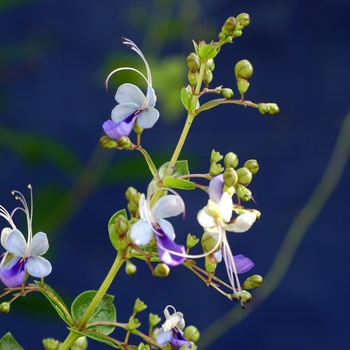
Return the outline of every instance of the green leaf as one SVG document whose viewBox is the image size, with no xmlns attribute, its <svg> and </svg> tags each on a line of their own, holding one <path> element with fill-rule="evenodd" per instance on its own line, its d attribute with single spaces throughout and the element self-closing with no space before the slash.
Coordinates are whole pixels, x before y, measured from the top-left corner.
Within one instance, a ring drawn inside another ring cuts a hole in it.
<svg viewBox="0 0 350 350">
<path fill-rule="evenodd" d="M 115 213 L 110 219 L 108 223 L 108 227 L 109 237 L 111 241 L 112 244 L 116 250 L 119 250 L 118 245 L 117 239 L 118 235 L 115 230 L 114 225 L 115 219 L 119 216 L 121 215 L 127 218 L 127 214 L 125 209 L 122 209 Z"/>
<path fill-rule="evenodd" d="M 198 55 L 201 59 L 206 61 L 216 56 L 218 52 L 216 43 L 212 43 L 214 44 L 207 44 L 203 46 L 199 47 L 198 51 Z"/>
<path fill-rule="evenodd" d="M 45 283 L 43 288 L 42 286 L 41 288 L 41 282 L 39 281 L 34 281 L 35 284 L 40 287 L 39 291 L 48 299 L 55 309 L 62 320 L 70 326 L 73 324 L 73 320 L 69 312 L 67 307 L 64 302 L 61 298 L 50 286 L 46 284 Z"/>
<path fill-rule="evenodd" d="M 99 322 L 103 321 L 106 322 L 116 322 L 116 309 L 113 303 L 114 296 L 105 294 L 98 305 L 88 323 Z M 89 290 L 82 293 L 73 301 L 71 308 L 71 312 L 74 320 L 78 322 L 91 302 L 95 295 L 96 291 Z M 95 330 L 99 332 L 107 335 L 113 332 L 115 326 L 97 325 L 88 328 L 91 330 Z"/>
<path fill-rule="evenodd" d="M 180 160 L 176 162 L 173 170 L 171 173 L 172 177 L 176 177 L 189 175 L 188 161 L 186 160 Z M 159 176 L 161 179 L 164 178 L 165 175 L 168 169 L 170 162 L 166 162 L 168 163 L 163 164 L 159 170 Z"/>
<path fill-rule="evenodd" d="M 11 333 L 7 332 L 0 340 L 0 349 L 3 350 L 24 350 L 17 342 L 11 334 Z"/>
<path fill-rule="evenodd" d="M 171 177 L 167 177 L 163 179 L 163 184 L 168 188 L 175 188 L 183 190 L 191 190 L 195 189 L 195 184 L 187 179 L 177 178 Z"/>
</svg>

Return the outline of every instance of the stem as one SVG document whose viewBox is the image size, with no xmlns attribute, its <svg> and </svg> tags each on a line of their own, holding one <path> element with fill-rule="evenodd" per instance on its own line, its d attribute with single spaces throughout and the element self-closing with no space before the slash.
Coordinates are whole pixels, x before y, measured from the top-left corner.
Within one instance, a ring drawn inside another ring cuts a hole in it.
<svg viewBox="0 0 350 350">
<path fill-rule="evenodd" d="M 84 330 L 88 322 L 92 316 L 98 305 L 107 291 L 115 277 L 120 268 L 124 262 L 124 260 L 119 252 L 118 252 L 117 256 L 111 268 L 102 284 L 89 305 L 80 319 L 77 323 L 74 328 L 80 331 Z M 71 331 L 67 338 L 59 349 L 62 350 L 68 350 L 81 335 Z"/>
</svg>

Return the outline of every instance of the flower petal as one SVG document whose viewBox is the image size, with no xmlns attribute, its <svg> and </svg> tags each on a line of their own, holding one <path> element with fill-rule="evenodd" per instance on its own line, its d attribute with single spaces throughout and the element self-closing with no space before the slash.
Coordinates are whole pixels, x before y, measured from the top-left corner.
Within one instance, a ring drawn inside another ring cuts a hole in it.
<svg viewBox="0 0 350 350">
<path fill-rule="evenodd" d="M 49 247 L 48 239 L 46 234 L 42 232 L 37 232 L 33 237 L 30 247 L 30 256 L 33 256 L 45 254 Z"/>
<path fill-rule="evenodd" d="M 24 257 L 25 253 L 26 245 L 26 241 L 23 235 L 20 231 L 16 229 L 11 232 L 7 237 L 6 241 L 5 242 L 6 247 L 5 247 L 9 252 L 21 257 Z"/>
<path fill-rule="evenodd" d="M 215 220 L 210 214 L 208 209 L 207 206 L 200 210 L 197 215 L 197 219 L 200 225 L 205 228 L 212 227 L 213 227 L 216 225 Z"/>
<path fill-rule="evenodd" d="M 159 111 L 156 109 L 152 107 L 148 107 L 140 112 L 138 115 L 137 122 L 140 127 L 144 129 L 147 129 L 152 128 L 157 121 L 159 117 Z"/>
<path fill-rule="evenodd" d="M 41 278 L 45 277 L 51 273 L 52 269 L 51 263 L 49 261 L 42 257 L 38 256 L 32 256 L 30 257 L 29 257 L 26 263 L 26 269 L 29 275 L 33 276 L 34 277 Z"/>
<path fill-rule="evenodd" d="M 173 338 L 169 340 L 169 342 L 175 350 L 176 350 L 183 346 L 190 348 L 192 347 L 192 344 L 188 341 L 185 339 L 184 334 L 180 329 L 176 328 L 173 331 Z"/>
<path fill-rule="evenodd" d="M 133 119 L 135 115 L 139 108 L 135 103 L 125 103 L 115 106 L 111 113 L 111 119 L 116 123 L 124 122 L 126 123 L 130 123 Z"/>
<path fill-rule="evenodd" d="M 209 198 L 216 203 L 219 204 L 223 193 L 224 182 L 223 179 L 223 174 L 221 174 L 216 176 L 210 181 L 208 190 Z"/>
<path fill-rule="evenodd" d="M 139 88 L 133 84 L 127 83 L 125 83 L 120 86 L 117 91 L 115 97 L 115 99 L 118 103 L 123 104 L 131 102 L 135 104 L 136 104 L 137 108 L 141 107 L 145 101 L 146 97 L 145 96 Z"/>
<path fill-rule="evenodd" d="M 230 195 L 226 192 L 224 192 L 221 197 L 219 205 L 221 214 L 225 222 L 229 222 L 231 218 L 232 214 L 232 199 Z"/>
<path fill-rule="evenodd" d="M 26 274 L 25 267 L 25 262 L 19 257 L 15 257 L 12 259 L 3 266 L 0 270 L 0 278 L 1 280 L 7 287 L 14 288 L 19 286 L 24 282 Z"/>
<path fill-rule="evenodd" d="M 175 238 L 175 233 L 174 229 L 172 225 L 169 221 L 163 219 L 159 219 L 157 222 L 157 223 L 161 228 L 164 234 L 173 241 Z"/>
<path fill-rule="evenodd" d="M 124 136 L 129 136 L 133 128 L 133 123 L 126 123 L 124 122 L 116 123 L 111 120 L 106 120 L 108 121 L 104 122 L 102 126 L 107 136 L 113 139 L 117 140 L 121 137 Z"/>
<path fill-rule="evenodd" d="M 173 334 L 172 330 L 171 330 L 164 332 L 164 331 L 161 327 L 156 334 L 157 342 L 160 346 L 163 346 L 168 343 L 171 338 L 172 338 Z"/>
<path fill-rule="evenodd" d="M 243 273 L 248 272 L 251 268 L 255 266 L 255 264 L 252 260 L 247 257 L 244 256 L 240 254 L 234 256 L 234 260 L 237 272 L 238 273 Z"/>
<path fill-rule="evenodd" d="M 153 216 L 156 221 L 158 221 L 158 219 L 166 218 L 176 216 L 180 214 L 184 211 L 184 204 L 180 197 L 175 195 L 167 195 L 162 197 L 161 197 L 154 205 L 151 210 Z"/>
<path fill-rule="evenodd" d="M 157 100 L 154 89 L 153 88 L 151 85 L 148 85 L 147 91 L 147 95 L 146 96 L 148 99 L 148 106 L 151 107 L 155 107 L 156 101 Z"/>
<path fill-rule="evenodd" d="M 6 243 L 5 243 L 8 236 L 12 231 L 13 229 L 9 227 L 4 228 L 1 232 L 1 245 L 6 249 L 7 249 L 6 247 Z"/>
<path fill-rule="evenodd" d="M 148 222 L 149 221 L 143 220 L 141 219 L 132 225 L 130 232 L 130 237 L 133 243 L 139 246 L 147 245 L 150 242 L 154 235 L 154 233 L 151 228 Z"/>
<path fill-rule="evenodd" d="M 163 262 L 170 266 L 177 266 L 181 264 L 182 262 L 186 260 L 186 257 L 184 257 L 185 253 L 185 247 L 177 244 L 164 234 L 165 235 L 156 235 L 158 252 L 160 257 Z M 182 255 L 182 256 L 171 254 L 171 252 L 176 252 Z"/>
<path fill-rule="evenodd" d="M 225 225 L 225 229 L 228 231 L 239 233 L 245 232 L 250 229 L 250 228 L 256 220 L 256 216 L 253 212 L 247 211 L 244 213 L 239 215 L 227 225 Z"/>
</svg>

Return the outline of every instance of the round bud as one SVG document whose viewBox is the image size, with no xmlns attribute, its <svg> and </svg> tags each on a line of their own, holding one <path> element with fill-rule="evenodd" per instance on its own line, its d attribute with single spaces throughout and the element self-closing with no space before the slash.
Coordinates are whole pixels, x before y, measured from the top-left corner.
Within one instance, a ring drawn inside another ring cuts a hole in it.
<svg viewBox="0 0 350 350">
<path fill-rule="evenodd" d="M 170 271 L 170 270 L 169 266 L 164 263 L 159 263 L 155 268 L 154 272 L 156 277 L 167 277 L 169 275 Z"/>
<path fill-rule="evenodd" d="M 117 234 L 121 236 L 125 235 L 128 232 L 129 228 L 129 223 L 127 218 L 123 215 L 118 215 L 115 219 L 114 224 L 114 228 Z"/>
<path fill-rule="evenodd" d="M 234 95 L 234 91 L 233 93 L 232 89 L 227 88 L 223 88 L 222 90 L 221 88 L 221 95 L 222 93 L 223 97 L 228 98 L 228 99 L 233 97 Z"/>
<path fill-rule="evenodd" d="M 241 300 L 246 303 L 248 303 L 252 298 L 251 294 L 245 290 L 242 290 L 242 293 L 240 299 Z"/>
<path fill-rule="evenodd" d="M 240 13 L 236 18 L 236 20 L 239 24 L 240 29 L 247 27 L 250 23 L 250 18 L 249 14 L 245 13 Z"/>
<path fill-rule="evenodd" d="M 231 167 L 236 168 L 238 164 L 238 158 L 236 154 L 232 152 L 230 152 L 225 155 L 224 162 L 225 167 L 227 168 Z"/>
<path fill-rule="evenodd" d="M 259 165 L 257 161 L 258 160 L 252 159 L 245 161 L 244 167 L 248 168 L 250 172 L 254 175 L 259 171 Z"/>
<path fill-rule="evenodd" d="M 201 240 L 201 244 L 204 252 L 207 252 L 205 253 L 212 251 L 217 244 L 217 239 L 213 237 L 210 233 L 206 232 L 204 232 L 202 237 Z M 217 247 L 216 251 L 220 250 L 221 246 L 221 244 Z"/>
<path fill-rule="evenodd" d="M 125 149 L 130 148 L 131 144 L 131 142 L 129 138 L 125 136 L 121 136 L 117 141 L 117 146 L 118 148 Z M 135 127 L 136 122 L 134 125 L 134 129 Z"/>
<path fill-rule="evenodd" d="M 47 339 L 43 339 L 42 342 L 45 350 L 57 350 L 59 348 L 60 344 L 60 342 L 59 341 L 54 339 L 55 338 L 45 338 Z"/>
<path fill-rule="evenodd" d="M 190 72 L 194 73 L 198 71 L 200 67 L 200 61 L 198 56 L 193 52 L 187 57 L 187 67 L 189 68 Z"/>
<path fill-rule="evenodd" d="M 135 188 L 130 186 L 125 193 L 125 195 L 126 199 L 130 202 L 136 202 L 135 199 L 136 196 L 138 192 L 137 191 Z"/>
<path fill-rule="evenodd" d="M 263 103 L 259 103 L 258 105 L 258 109 L 261 114 L 269 114 L 270 112 L 269 104 Z"/>
<path fill-rule="evenodd" d="M 216 268 L 217 264 L 217 263 L 212 261 L 209 256 L 206 256 L 205 259 L 205 268 L 208 273 L 211 274 L 215 273 Z"/>
<path fill-rule="evenodd" d="M 0 312 L 3 314 L 8 314 L 10 310 L 10 303 L 8 302 L 2 302 L 0 305 Z"/>
<path fill-rule="evenodd" d="M 249 185 L 252 180 L 252 174 L 249 170 L 249 169 L 245 167 L 242 167 L 237 170 L 238 180 L 239 183 L 245 186 Z"/>
<path fill-rule="evenodd" d="M 184 337 L 189 341 L 196 342 L 198 341 L 200 337 L 200 333 L 198 329 L 194 326 L 189 326 L 185 328 L 184 333 Z"/>
<path fill-rule="evenodd" d="M 242 285 L 242 288 L 247 289 L 252 289 L 257 288 L 261 286 L 263 282 L 263 280 L 262 276 L 258 275 L 254 275 L 246 279 Z"/>
<path fill-rule="evenodd" d="M 234 72 L 237 79 L 240 78 L 248 79 L 252 76 L 253 72 L 253 68 L 251 64 L 248 60 L 245 59 L 240 61 L 235 65 Z"/>
<path fill-rule="evenodd" d="M 116 141 L 112 139 L 107 136 L 102 136 L 100 139 L 100 145 L 104 148 L 117 148 L 117 143 Z"/>
<path fill-rule="evenodd" d="M 278 105 L 274 103 L 270 103 L 269 106 L 269 114 L 274 115 L 279 113 L 279 109 Z"/>
<path fill-rule="evenodd" d="M 204 71 L 203 80 L 203 81 L 207 87 L 209 84 L 213 79 L 213 75 L 211 70 L 209 69 L 208 69 Z"/>
<path fill-rule="evenodd" d="M 86 350 L 88 346 L 88 344 L 87 337 L 85 336 L 81 336 L 83 337 L 79 337 L 74 343 L 72 347 L 73 350 L 73 346 L 75 350 Z"/>
<path fill-rule="evenodd" d="M 125 269 L 126 274 L 130 276 L 131 276 L 135 275 L 137 271 L 137 267 L 132 262 L 128 261 L 127 261 Z"/>
<path fill-rule="evenodd" d="M 198 72 L 193 72 L 189 71 L 187 78 L 188 78 L 189 83 L 191 86 L 195 86 L 197 84 L 198 78 Z"/>
<path fill-rule="evenodd" d="M 224 24 L 221 30 L 222 33 L 226 36 L 232 35 L 233 31 L 235 30 L 236 22 L 236 18 L 232 16 L 228 18 L 227 19 Z"/>
<path fill-rule="evenodd" d="M 224 184 L 229 187 L 234 186 L 236 185 L 238 181 L 238 177 L 237 173 L 233 167 L 229 167 L 225 169 L 223 177 L 224 181 Z"/>
</svg>

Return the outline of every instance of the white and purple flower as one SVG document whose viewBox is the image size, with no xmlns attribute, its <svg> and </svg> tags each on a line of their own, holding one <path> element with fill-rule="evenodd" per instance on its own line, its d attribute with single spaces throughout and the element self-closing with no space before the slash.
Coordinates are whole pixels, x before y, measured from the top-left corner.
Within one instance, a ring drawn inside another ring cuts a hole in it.
<svg viewBox="0 0 350 350">
<path fill-rule="evenodd" d="M 156 97 L 152 84 L 151 72 L 147 61 L 141 51 L 136 45 L 135 43 L 128 39 L 122 38 L 122 43 L 126 45 L 140 56 L 145 63 L 147 74 L 147 78 L 139 71 L 130 67 L 126 67 L 118 68 L 109 74 L 106 80 L 107 85 L 109 79 L 115 72 L 123 70 L 131 70 L 136 72 L 142 76 L 147 83 L 147 92 L 146 97 L 137 86 L 129 83 L 122 84 L 118 89 L 116 93 L 115 98 L 118 104 L 112 111 L 111 115 L 111 119 L 107 120 L 102 126 L 107 136 L 116 140 L 123 136 L 129 136 L 133 128 L 136 121 L 138 126 L 143 129 L 151 128 L 155 124 L 159 117 L 159 111 L 155 109 Z"/>
<path fill-rule="evenodd" d="M 50 262 L 41 256 L 46 253 L 49 247 L 48 240 L 46 234 L 42 232 L 38 232 L 33 237 L 32 230 L 32 206 L 30 211 L 22 193 L 13 190 L 12 192 L 16 199 L 21 201 L 23 207 L 18 207 L 13 210 L 11 214 L 2 206 L 0 206 L 0 215 L 7 220 L 11 227 L 4 228 L 1 233 L 1 245 L 7 250 L 0 258 L 0 279 L 7 287 L 14 288 L 23 284 L 29 275 L 39 278 L 45 277 L 51 273 L 52 268 Z M 28 232 L 27 242 L 23 235 L 16 227 L 12 219 L 13 215 L 17 210 L 21 210 L 25 212 L 27 220 Z M 28 186 L 30 191 L 32 187 Z M 32 191 L 31 198 L 32 200 Z"/>
<path fill-rule="evenodd" d="M 183 331 L 179 328 L 185 328 L 185 321 L 182 312 L 176 312 L 176 309 L 172 305 L 168 305 L 164 310 L 164 313 L 166 320 L 158 331 L 156 335 L 158 344 L 161 346 L 167 345 L 165 344 L 170 343 L 174 349 L 178 349 L 182 346 L 186 346 L 189 348 L 193 347 L 191 343 L 185 339 Z M 173 314 L 169 314 L 168 308 L 172 308 L 174 312 Z"/>
<path fill-rule="evenodd" d="M 223 192 L 224 183 L 223 179 L 223 175 L 218 175 L 211 180 L 208 188 L 209 198 L 208 203 L 204 208 L 200 210 L 197 216 L 198 221 L 205 231 L 213 236 L 222 246 L 221 250 L 214 253 L 216 259 L 219 263 L 223 258 L 225 263 L 228 276 L 235 295 L 239 297 L 241 290 L 239 279 L 237 274 L 244 273 L 250 270 L 255 265 L 250 259 L 242 255 L 233 256 L 230 246 L 227 239 L 226 231 L 241 233 L 247 231 L 252 226 L 256 219 L 256 214 L 247 210 L 240 214 L 235 219 L 231 221 L 233 206 L 232 198 L 227 192 Z"/>
<path fill-rule="evenodd" d="M 163 262 L 170 266 L 175 266 L 179 265 L 186 260 L 185 247 L 174 242 L 175 236 L 175 232 L 171 223 L 163 218 L 167 218 L 176 216 L 184 212 L 185 209 L 183 201 L 179 195 L 166 195 L 157 200 L 154 205 L 150 207 L 151 194 L 149 194 L 147 199 L 143 193 L 139 201 L 139 207 L 140 219 L 132 225 L 130 232 L 130 237 L 133 243 L 138 246 L 148 245 L 154 236 L 156 239 L 158 251 L 160 257 Z"/>
</svg>

